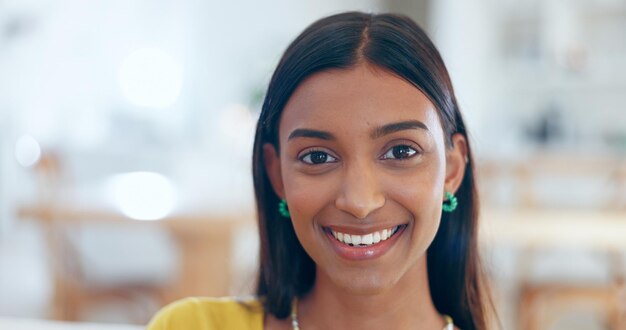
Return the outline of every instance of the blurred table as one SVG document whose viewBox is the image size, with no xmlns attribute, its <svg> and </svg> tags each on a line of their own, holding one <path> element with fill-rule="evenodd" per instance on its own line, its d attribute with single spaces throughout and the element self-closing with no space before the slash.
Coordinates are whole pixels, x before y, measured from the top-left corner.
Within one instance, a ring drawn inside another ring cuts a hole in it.
<svg viewBox="0 0 626 330">
<path fill-rule="evenodd" d="M 93 207 L 88 208 L 66 205 L 26 204 L 19 208 L 17 214 L 20 219 L 33 219 L 45 226 L 61 225 L 69 227 L 93 223 L 114 223 L 153 226 L 160 226 L 170 231 L 180 248 L 181 268 L 177 280 L 158 294 L 162 297 L 162 304 L 188 296 L 222 296 L 230 294 L 231 275 L 230 271 L 232 267 L 231 250 L 233 233 L 240 227 L 254 222 L 254 215 L 244 210 L 239 214 L 175 214 L 160 220 L 150 221 L 140 221 L 129 218 L 117 211 L 104 208 L 100 209 Z M 76 320 L 71 307 L 67 309 L 67 301 L 56 301 L 54 305 L 54 318 L 62 320 Z M 69 286 L 73 287 L 72 283 L 64 285 L 55 280 L 55 297 L 62 300 L 66 297 L 72 297 Z M 58 258 L 64 258 L 63 252 L 53 253 Z M 72 301 L 70 306 L 81 304 Z"/>
<path fill-rule="evenodd" d="M 518 306 L 517 317 L 519 329 L 526 330 L 545 329 L 550 328 L 562 313 L 567 312 L 569 308 L 575 310 L 581 306 L 587 306 L 605 322 L 610 329 L 626 329 L 626 287 L 624 281 L 624 260 L 623 256 L 626 251 L 626 211 L 614 211 L 522 209 L 485 209 L 481 215 L 480 236 L 481 242 L 484 247 L 495 250 L 501 247 L 513 247 L 522 252 L 515 262 L 515 268 L 511 276 L 506 278 L 516 287 Z M 578 251 L 596 251 L 608 257 L 607 269 L 611 278 L 607 283 L 569 283 L 564 280 L 535 281 L 529 277 L 535 258 L 540 258 L 544 252 L 553 249 L 574 249 Z"/>
<path fill-rule="evenodd" d="M 481 218 L 480 233 L 482 243 L 490 245 L 512 245 L 525 248 L 530 247 L 572 247 L 597 250 L 617 250 L 626 251 L 626 211 L 618 211 L 568 210 L 518 209 L 488 209 L 482 210 Z"/>
</svg>

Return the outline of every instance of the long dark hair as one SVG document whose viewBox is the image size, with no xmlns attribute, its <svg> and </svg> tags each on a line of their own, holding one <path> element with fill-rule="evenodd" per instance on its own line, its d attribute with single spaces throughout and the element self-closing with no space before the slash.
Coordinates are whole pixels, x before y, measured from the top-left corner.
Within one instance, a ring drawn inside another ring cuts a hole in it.
<svg viewBox="0 0 626 330">
<path fill-rule="evenodd" d="M 279 151 L 278 126 L 283 108 L 298 85 L 306 78 L 315 73 L 332 69 L 347 69 L 363 61 L 388 71 L 411 83 L 426 95 L 437 108 L 446 139 L 446 147 L 451 148 L 451 136 L 457 132 L 468 137 L 447 70 L 438 51 L 422 29 L 408 17 L 394 14 L 368 14 L 357 12 L 348 12 L 330 16 L 316 21 L 301 33 L 289 46 L 282 57 L 271 79 L 262 108 L 256 132 L 253 155 L 253 172 L 258 214 L 261 248 L 257 294 L 262 297 L 265 310 L 280 319 L 288 317 L 293 296 L 301 297 L 311 289 L 315 280 L 315 264 L 300 245 L 290 221 L 281 218 L 278 212 L 279 199 L 269 181 L 263 159 L 263 143 L 271 143 Z M 468 162 L 461 185 L 456 194 L 460 205 L 453 213 L 443 213 L 440 226 L 435 238 L 427 252 L 429 282 L 434 303 L 439 312 L 452 316 L 456 325 L 463 329 L 486 329 L 488 321 L 487 312 L 491 302 L 487 292 L 477 247 L 478 199 L 474 179 L 473 158 L 468 146 Z"/>
</svg>

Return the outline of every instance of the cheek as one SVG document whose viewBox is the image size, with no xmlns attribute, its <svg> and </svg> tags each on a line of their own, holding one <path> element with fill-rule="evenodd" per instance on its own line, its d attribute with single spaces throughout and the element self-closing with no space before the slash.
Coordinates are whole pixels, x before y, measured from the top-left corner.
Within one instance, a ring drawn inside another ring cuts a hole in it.
<svg viewBox="0 0 626 330">
<path fill-rule="evenodd" d="M 401 176 L 390 176 L 386 181 L 388 184 L 385 190 L 387 191 L 390 197 L 397 201 L 409 210 L 422 210 L 440 206 L 444 192 L 445 171 L 439 162 L 434 162 L 423 168 L 419 169 Z"/>
<path fill-rule="evenodd" d="M 301 228 L 306 225 L 310 226 L 314 224 L 311 220 L 327 205 L 332 202 L 329 196 L 333 196 L 335 189 L 332 179 L 325 175 L 315 176 L 309 176 L 296 172 L 286 172 L 283 178 L 289 204 L 290 212 L 294 220 L 294 226 Z"/>
<path fill-rule="evenodd" d="M 318 248 L 319 235 L 323 235 L 320 231 L 316 219 L 328 205 L 332 205 L 332 196 L 334 196 L 334 189 L 333 182 L 338 180 L 331 180 L 326 176 L 306 176 L 301 173 L 293 172 L 295 173 L 285 173 L 284 178 L 285 186 L 285 190 L 287 194 L 288 204 L 294 229 L 300 243 L 309 256 L 318 264 L 323 261 L 323 254 Z"/>
<path fill-rule="evenodd" d="M 386 189 L 388 198 L 402 207 L 414 221 L 415 229 L 413 233 L 415 239 L 421 242 L 430 242 L 436 233 L 439 226 L 444 189 L 445 173 L 439 163 L 402 176 L 387 179 L 388 184 Z"/>
</svg>

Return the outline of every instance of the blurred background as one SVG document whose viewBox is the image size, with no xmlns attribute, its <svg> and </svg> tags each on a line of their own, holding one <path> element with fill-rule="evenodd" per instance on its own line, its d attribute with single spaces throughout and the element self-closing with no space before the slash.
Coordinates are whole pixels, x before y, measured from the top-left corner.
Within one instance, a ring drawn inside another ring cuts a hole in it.
<svg viewBox="0 0 626 330">
<path fill-rule="evenodd" d="M 482 202 L 481 247 L 491 280 L 500 321 L 504 329 L 626 329 L 626 293 L 624 286 L 626 231 L 626 0 L 471 0 L 402 0 L 239 1 L 159 0 L 0 0 L 0 329 L 50 329 L 74 327 L 89 323 L 125 324 L 127 329 L 140 328 L 162 305 L 184 296 L 253 294 L 258 251 L 250 161 L 254 126 L 271 73 L 287 44 L 310 23 L 323 16 L 346 10 L 404 13 L 419 22 L 434 40 L 448 67 L 470 131 L 477 162 Z"/>
</svg>

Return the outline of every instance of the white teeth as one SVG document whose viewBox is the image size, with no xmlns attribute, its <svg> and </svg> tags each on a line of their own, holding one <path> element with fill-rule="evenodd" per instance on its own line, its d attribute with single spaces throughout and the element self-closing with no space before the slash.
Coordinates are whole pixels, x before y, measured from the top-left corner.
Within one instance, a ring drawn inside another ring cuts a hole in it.
<svg viewBox="0 0 626 330">
<path fill-rule="evenodd" d="M 354 235 L 342 233 L 340 232 L 332 231 L 333 236 L 339 241 L 345 244 L 353 245 L 355 246 L 359 245 L 366 246 L 376 244 L 389 238 L 399 229 L 399 225 L 391 228 L 364 235 Z"/>
</svg>

